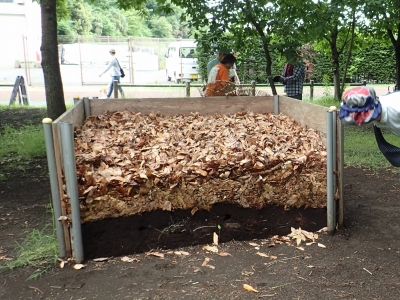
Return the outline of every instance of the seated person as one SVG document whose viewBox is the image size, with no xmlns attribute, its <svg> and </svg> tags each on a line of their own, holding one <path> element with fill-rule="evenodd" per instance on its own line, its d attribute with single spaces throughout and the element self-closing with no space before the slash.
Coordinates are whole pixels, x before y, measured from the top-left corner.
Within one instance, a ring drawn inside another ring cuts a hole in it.
<svg viewBox="0 0 400 300">
<path fill-rule="evenodd" d="M 194 56 L 194 49 L 189 50 L 191 51 L 186 55 L 186 58 L 193 58 Z"/>
<path fill-rule="evenodd" d="M 235 86 L 230 80 L 229 70 L 231 69 L 236 61 L 236 58 L 232 54 L 228 54 L 223 57 L 220 63 L 214 66 L 211 70 L 208 77 L 208 82 L 205 95 L 206 97 L 215 96 L 224 96 L 234 91 L 235 90 Z"/>
</svg>

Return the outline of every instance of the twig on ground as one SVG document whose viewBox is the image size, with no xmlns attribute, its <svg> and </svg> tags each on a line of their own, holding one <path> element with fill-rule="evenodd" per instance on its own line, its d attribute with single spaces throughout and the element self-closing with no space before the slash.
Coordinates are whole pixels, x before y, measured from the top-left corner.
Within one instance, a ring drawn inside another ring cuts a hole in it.
<svg viewBox="0 0 400 300">
<path fill-rule="evenodd" d="M 362 269 L 364 270 L 370 274 L 371 275 L 373 274 L 368 270 L 365 268 Z"/>
<path fill-rule="evenodd" d="M 273 287 L 269 287 L 269 289 L 273 290 L 279 288 L 284 287 L 284 286 L 293 284 L 294 282 L 290 283 L 288 283 Z"/>
<path fill-rule="evenodd" d="M 29 288 L 34 289 L 36 291 L 42 293 L 40 294 L 44 294 L 40 289 L 32 286 L 29 286 Z"/>
<path fill-rule="evenodd" d="M 202 227 L 195 228 L 193 231 L 193 232 L 199 229 L 206 228 L 216 228 L 216 226 L 200 226 Z"/>
</svg>

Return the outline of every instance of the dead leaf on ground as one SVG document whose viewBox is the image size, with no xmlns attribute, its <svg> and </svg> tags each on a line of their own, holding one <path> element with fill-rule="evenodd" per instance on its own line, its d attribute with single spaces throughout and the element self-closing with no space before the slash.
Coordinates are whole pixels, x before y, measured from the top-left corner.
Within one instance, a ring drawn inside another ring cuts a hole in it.
<svg viewBox="0 0 400 300">
<path fill-rule="evenodd" d="M 261 252 L 257 252 L 256 254 L 262 257 L 268 257 L 270 256 L 266 254 Z"/>
<path fill-rule="evenodd" d="M 163 253 L 155 252 L 147 252 L 146 255 L 149 256 L 154 256 L 160 258 L 164 258 L 165 255 Z"/>
<path fill-rule="evenodd" d="M 217 234 L 214 232 L 213 235 L 213 244 L 218 246 L 218 242 L 219 238 Z"/>
<path fill-rule="evenodd" d="M 215 253 L 218 253 L 219 250 L 218 250 L 217 246 L 212 246 L 206 245 L 202 247 L 203 250 Z"/>
<path fill-rule="evenodd" d="M 101 262 L 106 261 L 110 258 L 106 257 L 103 257 L 101 258 L 96 258 L 92 260 L 96 262 Z"/>
<path fill-rule="evenodd" d="M 73 267 L 74 269 L 79 270 L 85 267 L 87 265 L 81 264 L 75 264 Z"/>
<path fill-rule="evenodd" d="M 228 256 L 232 256 L 230 253 L 226 252 L 222 252 L 218 253 L 218 255 L 224 257 Z"/>
<path fill-rule="evenodd" d="M 243 288 L 247 290 L 248 291 L 258 293 L 258 290 L 255 289 L 251 286 L 247 284 L 243 284 Z"/>
</svg>

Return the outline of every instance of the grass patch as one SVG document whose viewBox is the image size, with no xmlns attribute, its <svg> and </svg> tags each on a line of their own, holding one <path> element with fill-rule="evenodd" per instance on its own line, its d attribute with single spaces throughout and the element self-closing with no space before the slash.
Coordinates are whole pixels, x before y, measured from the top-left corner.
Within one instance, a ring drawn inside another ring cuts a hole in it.
<svg viewBox="0 0 400 300">
<path fill-rule="evenodd" d="M 54 212 L 51 210 L 46 213 L 47 223 L 42 230 L 34 229 L 28 233 L 25 239 L 21 244 L 17 243 L 15 250 L 17 254 L 15 259 L 7 262 L 2 266 L 0 266 L 0 270 L 13 269 L 21 267 L 30 266 L 35 268 L 34 272 L 26 280 L 36 279 L 53 268 L 56 264 L 58 259 L 58 247 L 56 235 L 56 230 L 52 213 Z M 48 220 L 49 214 L 51 211 L 51 221 Z"/>
<path fill-rule="evenodd" d="M 5 125 L 2 129 L 1 135 L 0 152 L 0 161 L 5 159 L 13 161 L 28 160 L 34 157 L 44 156 L 46 153 L 45 140 L 42 126 L 34 125 L 24 125 L 17 129 L 9 125 Z"/>
<path fill-rule="evenodd" d="M 377 144 L 371 123 L 365 126 L 344 126 L 344 163 L 356 167 L 367 167 L 375 170 L 392 167 L 380 151 Z M 400 146 L 400 138 L 387 131 L 384 134 L 386 140 L 393 145 Z"/>
<path fill-rule="evenodd" d="M 24 125 L 18 128 L 7 125 L 1 128 L 0 137 L 1 141 L 0 146 L 0 164 L 4 164 L 0 170 L 0 181 L 8 180 L 6 173 L 16 170 L 22 171 L 24 175 L 25 169 L 31 159 L 37 157 L 42 157 L 46 155 L 46 151 L 45 140 L 42 126 L 34 125 Z"/>
</svg>

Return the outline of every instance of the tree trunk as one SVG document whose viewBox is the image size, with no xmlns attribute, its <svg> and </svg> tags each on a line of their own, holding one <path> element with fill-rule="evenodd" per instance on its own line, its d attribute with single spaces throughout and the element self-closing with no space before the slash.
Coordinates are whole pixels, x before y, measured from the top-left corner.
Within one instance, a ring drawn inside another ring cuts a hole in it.
<svg viewBox="0 0 400 300">
<path fill-rule="evenodd" d="M 355 28 L 356 22 L 355 15 L 355 11 L 353 11 L 353 15 L 351 29 L 351 36 L 349 48 L 344 70 L 343 74 L 341 87 L 340 90 L 340 100 L 342 96 L 344 91 L 347 72 L 350 62 L 350 60 L 352 56 L 352 52 L 354 43 L 355 35 Z"/>
<path fill-rule="evenodd" d="M 269 79 L 273 95 L 277 95 L 276 88 L 272 78 L 272 73 L 271 75 L 272 67 L 272 61 L 268 46 L 269 46 L 269 42 L 267 37 L 266 37 L 263 29 L 261 25 L 255 20 L 254 16 L 250 13 L 249 14 L 248 12 L 247 17 L 251 24 L 255 27 L 261 38 L 263 43 L 263 48 L 266 60 L 266 73 Z M 250 7 L 248 2 L 247 5 L 250 12 Z"/>
<path fill-rule="evenodd" d="M 340 94 L 341 96 L 340 89 L 340 72 L 339 53 L 337 47 L 337 39 L 338 33 L 337 29 L 336 29 L 331 32 L 331 42 L 330 42 L 332 66 L 333 75 L 334 87 L 334 99 L 340 101 Z"/>
<path fill-rule="evenodd" d="M 57 29 L 56 0 L 41 0 L 40 3 L 41 11 L 42 33 L 42 44 L 41 46 L 42 62 L 41 61 L 44 76 L 45 90 L 48 117 L 54 120 L 58 118 L 63 113 L 66 111 L 63 88 L 60 70 L 58 54 Z"/>
<path fill-rule="evenodd" d="M 272 61 L 268 47 L 268 43 L 264 38 L 263 43 L 263 47 L 266 60 L 267 64 L 266 65 L 266 73 L 268 77 L 272 92 L 273 95 L 277 95 L 275 84 L 273 81 L 272 74 Z"/>
</svg>

